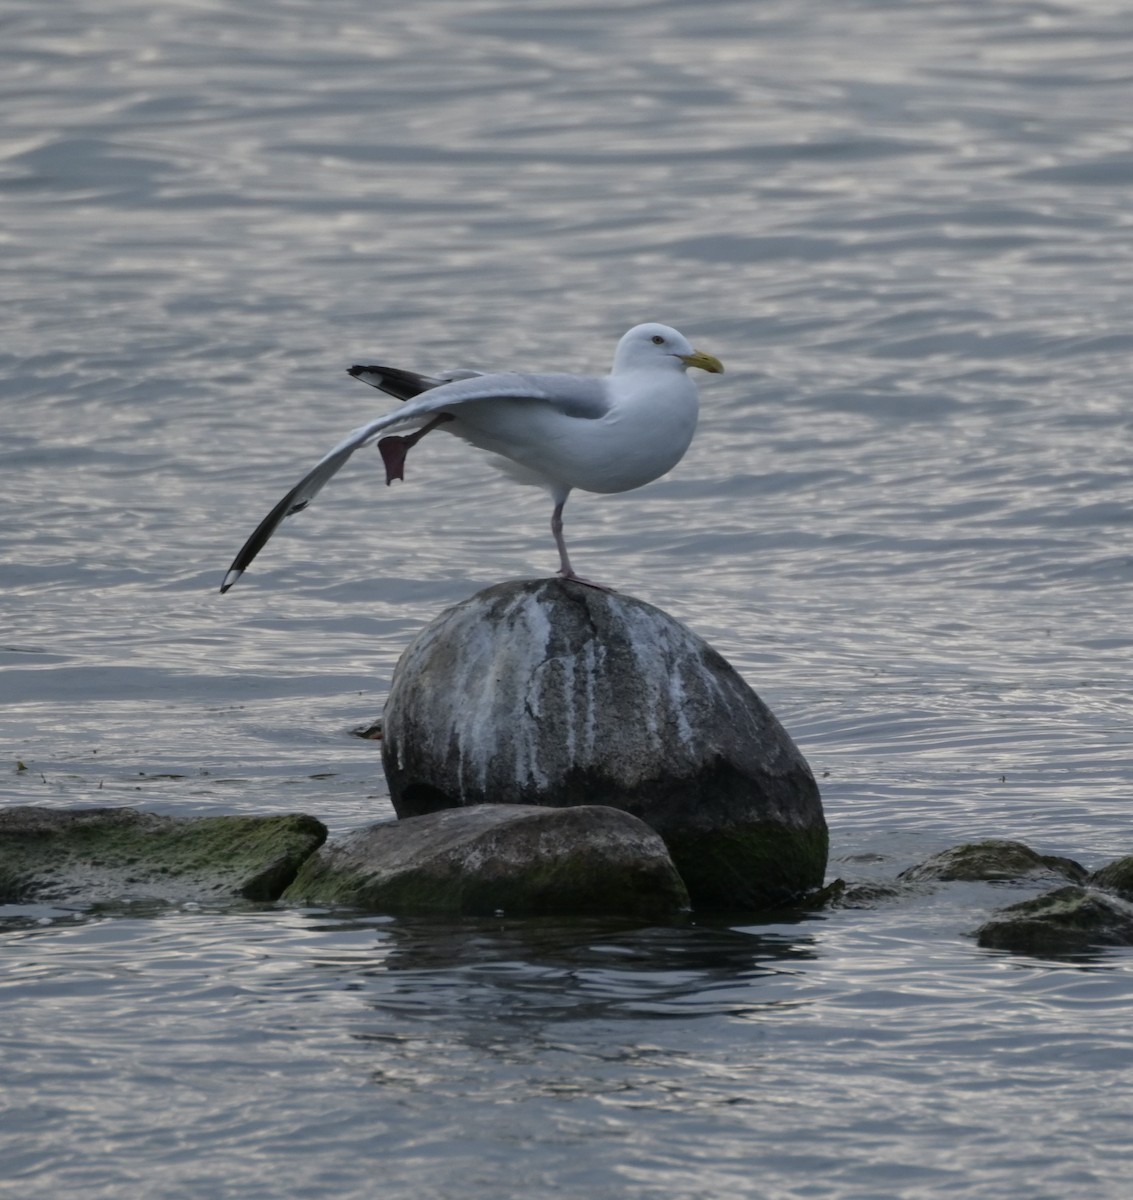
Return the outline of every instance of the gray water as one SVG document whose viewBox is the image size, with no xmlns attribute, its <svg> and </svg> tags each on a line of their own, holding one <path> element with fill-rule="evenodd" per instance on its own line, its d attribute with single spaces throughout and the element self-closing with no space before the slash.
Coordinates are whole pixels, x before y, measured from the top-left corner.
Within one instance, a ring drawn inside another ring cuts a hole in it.
<svg viewBox="0 0 1133 1200">
<path fill-rule="evenodd" d="M 624 497 L 572 497 L 566 527 L 577 568 L 672 612 L 728 655 L 788 727 L 819 776 L 832 833 L 831 878 L 884 879 L 957 840 L 1006 835 L 1093 866 L 1133 850 L 1129 590 L 1133 580 L 1133 422 L 1128 395 L 1133 289 L 1133 16 L 1122 2 L 578 2 L 267 0 L 6 0 L 0 7 L 0 198 L 3 804 L 127 804 L 175 814 L 310 811 L 340 832 L 391 814 L 375 746 L 350 734 L 379 714 L 397 654 L 425 621 L 484 585 L 554 570 L 548 504 L 439 435 L 413 455 L 407 484 L 385 489 L 377 457 L 359 456 L 222 599 L 215 589 L 242 539 L 290 484 L 382 401 L 342 373 L 351 362 L 604 371 L 624 329 L 643 319 L 674 323 L 729 370 L 702 383 L 703 422 L 690 454 L 668 478 Z M 15 1197 L 712 1198 L 1126 1197 L 1133 1154 L 1133 985 L 1125 951 L 1046 961 L 978 950 L 969 934 L 987 913 L 1029 890 L 958 884 L 897 902 L 768 924 L 740 914 L 651 929 L 580 922 L 428 922 L 279 909 L 74 913 L 29 905 L 0 911 L 0 1188 Z"/>
</svg>

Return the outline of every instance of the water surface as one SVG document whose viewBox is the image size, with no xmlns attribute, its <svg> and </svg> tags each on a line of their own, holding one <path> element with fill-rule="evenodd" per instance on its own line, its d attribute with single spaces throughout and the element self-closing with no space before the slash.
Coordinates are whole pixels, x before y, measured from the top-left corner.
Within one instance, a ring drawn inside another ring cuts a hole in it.
<svg viewBox="0 0 1133 1200">
<path fill-rule="evenodd" d="M 728 655 L 789 728 L 820 778 L 832 835 L 831 876 L 881 880 L 957 840 L 1006 835 L 1093 866 L 1130 851 L 1132 485 L 1128 389 L 1133 22 L 1122 4 L 950 3 L 422 3 L 388 15 L 354 0 L 245 5 L 9 2 L 0 41 L 3 340 L 0 565 L 6 804 L 131 804 L 175 814 L 309 810 L 339 832 L 390 813 L 375 746 L 349 733 L 378 715 L 398 653 L 426 620 L 481 587 L 554 569 L 548 505 L 443 438 L 414 455 L 406 485 L 384 489 L 378 462 L 358 457 L 222 599 L 219 578 L 254 523 L 313 461 L 382 402 L 342 372 L 352 361 L 604 371 L 621 331 L 642 319 L 669 321 L 729 367 L 702 385 L 703 422 L 690 454 L 668 478 L 626 497 L 572 497 L 566 527 L 578 569 L 671 611 Z M 571 922 L 443 924 L 269 909 L 74 914 L 9 908 L 1 950 L 4 1175 L 20 1197 L 370 1196 L 805 1197 L 1121 1197 L 1128 1174 L 1131 1103 L 1128 954 L 1053 963 L 979 951 L 968 935 L 986 913 L 1026 892 L 975 884 L 782 924 L 728 915 L 656 930 Z"/>
</svg>

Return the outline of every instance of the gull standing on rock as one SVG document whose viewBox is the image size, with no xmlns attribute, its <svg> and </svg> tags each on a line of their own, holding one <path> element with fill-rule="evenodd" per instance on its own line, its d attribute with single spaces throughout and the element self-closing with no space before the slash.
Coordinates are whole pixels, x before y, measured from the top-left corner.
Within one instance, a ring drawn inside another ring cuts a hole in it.
<svg viewBox="0 0 1133 1200">
<path fill-rule="evenodd" d="M 694 349 L 680 332 L 663 324 L 649 323 L 631 328 L 618 342 L 611 374 L 601 377 L 556 373 L 479 373 L 461 370 L 434 377 L 378 365 L 349 367 L 349 374 L 408 403 L 354 431 L 327 454 L 264 518 L 235 558 L 220 588 L 222 594 L 236 582 L 286 517 L 303 509 L 355 452 L 389 430 L 415 427 L 414 433 L 383 437 L 377 442 L 386 468 L 386 483 L 403 478 L 405 458 L 412 446 L 430 431 L 439 428 L 497 456 L 494 464 L 520 482 L 545 487 L 554 501 L 551 527 L 560 558 L 559 576 L 586 584 L 571 567 L 562 532 L 562 512 L 569 493 L 575 488 L 601 494 L 623 492 L 642 486 L 668 472 L 684 455 L 694 434 L 698 412 L 697 386 L 685 375 L 689 366 L 720 374 L 724 369 L 717 358 Z"/>
</svg>

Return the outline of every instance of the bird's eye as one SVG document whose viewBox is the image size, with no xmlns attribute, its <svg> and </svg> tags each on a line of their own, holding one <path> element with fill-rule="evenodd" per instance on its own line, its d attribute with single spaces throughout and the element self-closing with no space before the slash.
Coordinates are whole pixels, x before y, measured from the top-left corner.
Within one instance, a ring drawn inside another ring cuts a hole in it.
<svg viewBox="0 0 1133 1200">
<path fill-rule="evenodd" d="M 665 341 L 664 337 L 660 335 L 653 335 L 651 339 L 652 343 L 656 345 L 663 345 Z"/>
</svg>

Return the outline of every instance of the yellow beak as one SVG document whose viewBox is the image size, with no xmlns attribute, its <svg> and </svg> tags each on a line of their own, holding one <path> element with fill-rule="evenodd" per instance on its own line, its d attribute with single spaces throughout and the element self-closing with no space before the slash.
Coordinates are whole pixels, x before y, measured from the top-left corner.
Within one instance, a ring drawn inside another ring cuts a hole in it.
<svg viewBox="0 0 1133 1200">
<path fill-rule="evenodd" d="M 721 362 L 715 357 L 695 349 L 691 354 L 680 357 L 687 367 L 695 367 L 710 373 L 724 373 L 724 368 Z"/>
</svg>

